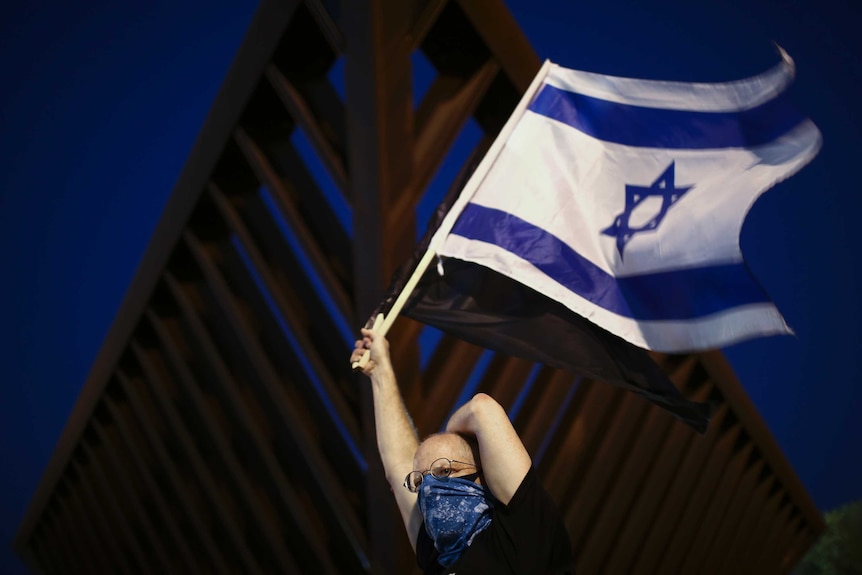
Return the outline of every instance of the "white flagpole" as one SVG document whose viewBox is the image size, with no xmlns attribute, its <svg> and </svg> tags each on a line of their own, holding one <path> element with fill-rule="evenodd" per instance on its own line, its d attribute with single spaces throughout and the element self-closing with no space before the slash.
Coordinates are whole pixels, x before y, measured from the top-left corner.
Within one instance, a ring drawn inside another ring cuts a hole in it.
<svg viewBox="0 0 862 575">
<path fill-rule="evenodd" d="M 435 257 L 437 250 L 451 230 L 461 213 L 491 169 L 509 137 L 526 110 L 553 65 L 549 59 L 545 61 L 506 123 L 455 201 L 431 239 L 428 248 L 385 317 L 380 321 L 381 313 L 375 320 L 373 328 L 378 335 L 385 335 L 391 327 L 412 292 Z M 370 353 L 367 349 L 360 361 L 352 364 L 354 370 L 363 368 L 369 360 Z"/>
</svg>

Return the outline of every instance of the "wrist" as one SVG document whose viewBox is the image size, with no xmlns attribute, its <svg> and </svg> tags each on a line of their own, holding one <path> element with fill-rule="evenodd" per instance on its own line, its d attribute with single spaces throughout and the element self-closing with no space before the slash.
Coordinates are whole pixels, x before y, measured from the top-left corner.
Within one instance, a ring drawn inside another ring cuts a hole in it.
<svg viewBox="0 0 862 575">
<path fill-rule="evenodd" d="M 385 359 L 375 360 L 374 364 L 374 368 L 370 375 L 372 382 L 377 383 L 383 380 L 394 379 L 394 371 L 392 365 L 386 357 Z"/>
</svg>

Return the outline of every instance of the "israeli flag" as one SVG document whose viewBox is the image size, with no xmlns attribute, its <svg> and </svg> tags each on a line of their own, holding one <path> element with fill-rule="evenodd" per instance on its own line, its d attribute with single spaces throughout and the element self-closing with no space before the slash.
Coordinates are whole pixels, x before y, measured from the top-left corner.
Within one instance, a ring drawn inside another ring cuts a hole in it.
<svg viewBox="0 0 862 575">
<path fill-rule="evenodd" d="M 760 194 L 797 171 L 815 156 L 822 142 L 818 128 L 789 104 L 785 91 L 795 74 L 792 60 L 782 51 L 782 62 L 764 74 L 738 82 L 714 84 L 661 82 L 620 78 L 569 70 L 546 62 L 530 94 L 508 124 L 496 150 L 476 172 L 456 204 L 450 228 L 440 228 L 432 241 L 437 254 L 478 263 L 527 285 L 634 345 L 665 352 L 681 352 L 720 347 L 751 337 L 791 332 L 778 310 L 744 264 L 738 238 L 746 214 Z"/>
</svg>

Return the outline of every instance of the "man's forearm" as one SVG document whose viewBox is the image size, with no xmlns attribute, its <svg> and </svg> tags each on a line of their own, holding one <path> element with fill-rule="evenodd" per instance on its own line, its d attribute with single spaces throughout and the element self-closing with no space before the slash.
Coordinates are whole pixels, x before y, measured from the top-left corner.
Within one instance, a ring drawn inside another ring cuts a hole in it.
<svg viewBox="0 0 862 575">
<path fill-rule="evenodd" d="M 484 479 L 495 497 L 505 504 L 509 502 L 532 464 L 531 459 L 511 423 L 505 411 L 496 400 L 480 392 L 454 412 L 447 423 L 446 431 L 451 432 L 474 434 L 478 443 Z"/>
<path fill-rule="evenodd" d="M 417 434 L 404 404 L 391 364 L 387 361 L 377 365 L 371 377 L 374 404 L 375 424 L 378 448 L 387 478 L 393 488 L 397 488 L 406 474 L 411 471 L 413 456 L 418 446 Z"/>
<path fill-rule="evenodd" d="M 403 520 L 411 546 L 415 550 L 421 518 L 417 505 L 416 496 L 401 485 L 403 479 L 412 469 L 413 457 L 418 445 L 417 434 L 405 406 L 391 365 L 388 358 L 384 361 L 378 361 L 371 376 L 377 444 L 384 470 Z"/>
</svg>

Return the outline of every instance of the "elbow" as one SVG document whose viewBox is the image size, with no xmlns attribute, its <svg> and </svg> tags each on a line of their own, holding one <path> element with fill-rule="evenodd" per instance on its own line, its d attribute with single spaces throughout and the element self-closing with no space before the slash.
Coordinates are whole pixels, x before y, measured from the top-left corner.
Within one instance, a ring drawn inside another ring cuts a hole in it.
<svg viewBox="0 0 862 575">
<path fill-rule="evenodd" d="M 474 395 L 469 402 L 471 414 L 478 421 L 500 416 L 502 413 L 505 417 L 505 411 L 499 403 L 494 398 L 487 394 L 481 392 Z"/>
<path fill-rule="evenodd" d="M 463 433 L 477 435 L 484 426 L 502 416 L 506 417 L 505 412 L 496 400 L 484 393 L 477 393 L 457 410 L 449 420 L 446 426 L 446 432 Z"/>
</svg>

